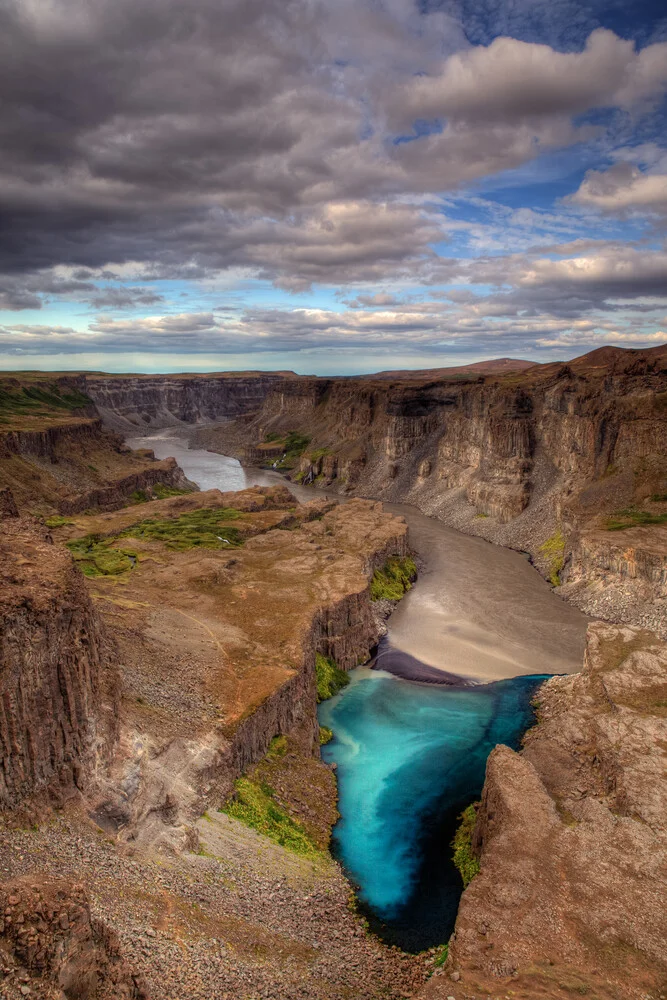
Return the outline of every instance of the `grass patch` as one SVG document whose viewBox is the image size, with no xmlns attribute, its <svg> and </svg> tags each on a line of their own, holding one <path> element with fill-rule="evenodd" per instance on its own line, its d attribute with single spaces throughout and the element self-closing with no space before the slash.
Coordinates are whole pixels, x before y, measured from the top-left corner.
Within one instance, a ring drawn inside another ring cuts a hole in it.
<svg viewBox="0 0 667 1000">
<path fill-rule="evenodd" d="M 152 488 L 152 494 L 157 499 L 164 499 L 176 496 L 184 495 L 193 492 L 193 490 L 189 488 L 179 488 L 166 485 L 162 483 L 156 483 Z"/>
<path fill-rule="evenodd" d="M 280 459 L 276 464 L 276 468 L 292 468 L 304 452 L 312 439 L 308 436 L 295 431 L 291 431 L 284 435 L 270 434 L 265 437 L 265 442 L 278 444 L 284 449 L 284 453 Z"/>
<path fill-rule="evenodd" d="M 237 547 L 243 542 L 238 529 L 225 523 L 241 517 L 240 512 L 230 508 L 219 507 L 190 511 L 170 520 L 153 518 L 146 519 L 114 536 L 103 538 L 93 533 L 66 543 L 83 574 L 90 577 L 107 576 L 117 576 L 134 568 L 138 560 L 138 554 L 133 549 L 114 547 L 118 539 L 127 538 L 149 539 L 163 542 L 168 549 L 180 551 L 198 547 L 212 549 Z"/>
<path fill-rule="evenodd" d="M 326 447 L 322 447 L 317 449 L 310 453 L 309 457 L 312 462 L 316 461 L 330 453 L 330 449 Z"/>
<path fill-rule="evenodd" d="M 450 846 L 454 849 L 453 862 L 460 873 L 465 888 L 480 870 L 479 860 L 472 854 L 472 838 L 477 816 L 475 804 L 471 804 L 459 815 L 460 823 Z"/>
<path fill-rule="evenodd" d="M 135 551 L 128 549 L 117 549 L 112 547 L 114 539 L 100 539 L 98 535 L 87 535 L 82 538 L 76 539 L 66 543 L 80 569 L 87 577 L 118 576 L 133 569 L 138 557 Z"/>
<path fill-rule="evenodd" d="M 323 726 L 319 726 L 319 742 L 320 746 L 325 745 L 330 742 L 333 738 L 333 732 L 330 728 Z"/>
<path fill-rule="evenodd" d="M 0 417 L 23 415 L 42 416 L 49 416 L 65 412 L 71 412 L 92 404 L 92 400 L 86 395 L 75 389 L 63 391 L 57 383 L 46 383 L 41 386 L 17 386 L 6 384 L 0 386 Z"/>
<path fill-rule="evenodd" d="M 560 574 L 564 566 L 565 544 L 565 540 L 559 527 L 555 533 L 551 536 L 540 546 L 539 551 L 544 555 L 548 562 L 548 574 L 549 580 L 554 587 L 559 586 L 561 581 Z"/>
<path fill-rule="evenodd" d="M 242 541 L 241 535 L 237 528 L 230 526 L 225 522 L 241 517 L 240 512 L 230 508 L 218 507 L 199 509 L 187 512 L 174 519 L 148 518 L 120 533 L 117 537 L 130 537 L 160 541 L 164 543 L 167 548 L 180 551 L 196 547 L 216 549 L 238 546 Z"/>
<path fill-rule="evenodd" d="M 400 600 L 410 588 L 417 573 L 417 568 L 413 559 L 409 557 L 400 558 L 396 557 L 388 560 L 381 570 L 375 570 L 370 586 L 371 600 L 375 601 L 384 599 L 395 601 Z"/>
<path fill-rule="evenodd" d="M 272 762 L 277 761 L 283 758 L 287 751 L 287 737 L 284 735 L 278 735 L 272 739 L 265 759 Z"/>
<path fill-rule="evenodd" d="M 315 662 L 317 697 L 317 702 L 319 703 L 332 697 L 349 684 L 349 678 L 346 672 L 338 667 L 334 660 L 316 652 Z"/>
<path fill-rule="evenodd" d="M 144 503 L 156 499 L 160 500 L 191 493 L 192 489 L 187 489 L 171 487 L 161 483 L 157 483 L 151 487 L 134 491 L 130 496 L 130 500 L 134 503 Z"/>
<path fill-rule="evenodd" d="M 55 528 L 72 525 L 74 522 L 67 518 L 61 515 L 54 515 L 45 519 L 45 525 L 50 528 Z"/>
<path fill-rule="evenodd" d="M 612 515 L 606 520 L 604 527 L 610 531 L 619 531 L 638 526 L 657 525 L 667 523 L 667 512 L 656 513 L 652 513 L 632 508 L 627 508 Z M 664 499 L 667 499 L 667 495 L 663 494 L 657 494 L 650 498 L 655 502 L 660 502 Z"/>
<path fill-rule="evenodd" d="M 236 781 L 234 797 L 220 810 L 228 815 L 237 819 L 256 830 L 276 843 L 300 855 L 312 858 L 320 858 L 322 854 L 309 838 L 303 826 L 287 814 L 275 801 L 273 790 L 265 783 L 259 784 L 247 778 L 241 778 Z"/>
<path fill-rule="evenodd" d="M 447 943 L 439 948 L 436 952 L 433 963 L 436 968 L 439 968 L 445 965 L 448 957 L 449 944 Z"/>
</svg>

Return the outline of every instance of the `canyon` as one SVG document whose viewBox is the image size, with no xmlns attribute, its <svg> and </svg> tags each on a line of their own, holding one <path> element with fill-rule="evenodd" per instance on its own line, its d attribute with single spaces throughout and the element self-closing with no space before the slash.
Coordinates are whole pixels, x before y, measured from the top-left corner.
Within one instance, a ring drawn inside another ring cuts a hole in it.
<svg viewBox="0 0 667 1000">
<path fill-rule="evenodd" d="M 3 605 L 0 737 L 0 882 L 5 918 L 0 937 L 0 992 L 9 998 L 132 997 L 300 997 L 550 998 L 576 993 L 600 1000 L 656 1000 L 666 993 L 664 792 L 667 569 L 667 348 L 644 351 L 602 350 L 565 364 L 324 379 L 285 372 L 160 376 L 81 374 L 8 378 L 0 387 L 0 563 Z M 326 850 L 336 814 L 335 772 L 320 759 L 317 674 L 323 663 L 347 671 L 368 660 L 383 631 L 382 608 L 370 598 L 375 574 L 410 553 L 407 524 L 379 501 L 408 504 L 456 529 L 526 552 L 558 594 L 593 616 L 581 674 L 552 678 L 538 690 L 537 723 L 517 749 L 493 749 L 469 847 L 480 869 L 463 894 L 447 961 L 393 951 L 371 936 L 349 904 L 350 885 Z M 123 442 L 158 427 L 175 427 L 195 445 L 252 464 L 277 465 L 288 482 L 236 491 L 197 490 L 174 461 Z M 263 795 L 293 837 L 306 837 L 314 853 L 300 856 L 250 828 L 225 803 L 247 809 Z M 289 490 L 289 480 L 326 488 L 298 499 Z"/>
<path fill-rule="evenodd" d="M 286 373 L 215 376 L 84 376 L 81 385 L 115 428 L 135 433 L 161 423 L 195 423 L 191 444 L 234 456 L 250 466 L 280 462 L 287 434 L 299 433 L 309 441 L 285 468 L 287 475 L 305 483 L 314 482 L 332 492 L 408 503 L 456 528 L 528 552 L 539 571 L 559 587 L 559 592 L 588 613 L 657 630 L 665 636 L 667 515 L 667 347 L 644 350 L 603 348 L 567 363 L 453 373 L 387 373 L 381 377 L 317 378 Z M 621 533 L 608 530 L 607 524 L 620 512 L 626 512 Z"/>
</svg>

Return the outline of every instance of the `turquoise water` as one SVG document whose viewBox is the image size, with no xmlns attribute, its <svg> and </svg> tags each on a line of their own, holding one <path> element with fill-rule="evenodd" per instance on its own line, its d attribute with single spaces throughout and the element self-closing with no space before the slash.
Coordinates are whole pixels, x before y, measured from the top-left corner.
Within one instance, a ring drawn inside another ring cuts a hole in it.
<svg viewBox="0 0 667 1000">
<path fill-rule="evenodd" d="M 334 830 L 334 850 L 358 889 L 358 896 L 383 936 L 413 951 L 446 941 L 452 930 L 463 885 L 451 862 L 450 844 L 459 812 L 482 791 L 487 754 L 499 742 L 517 748 L 522 735 L 532 721 L 531 698 L 545 676 L 521 676 L 484 685 L 456 688 L 415 683 L 381 671 L 359 668 L 350 674 L 351 683 L 341 694 L 319 706 L 320 723 L 334 730 L 334 740 L 323 748 L 323 759 L 337 764 L 340 819 Z"/>
</svg>

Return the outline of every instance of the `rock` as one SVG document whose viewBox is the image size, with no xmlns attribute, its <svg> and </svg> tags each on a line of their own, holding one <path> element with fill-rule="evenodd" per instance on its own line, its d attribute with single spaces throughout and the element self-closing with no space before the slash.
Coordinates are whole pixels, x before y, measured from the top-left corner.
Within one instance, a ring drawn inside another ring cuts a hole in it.
<svg viewBox="0 0 667 1000">
<path fill-rule="evenodd" d="M 664 906 L 667 835 L 664 818 L 667 813 L 667 719 L 662 708 L 667 687 L 667 645 L 645 631 L 598 624 L 590 625 L 582 674 L 551 679 L 538 691 L 540 724 L 527 734 L 521 755 L 501 745 L 491 753 L 472 847 L 481 860 L 481 870 L 463 894 L 448 960 L 463 970 L 470 990 L 494 992 L 492 985 L 510 977 L 538 995 L 539 968 L 553 968 L 555 975 L 581 986 L 580 993 L 603 991 L 603 984 L 612 984 L 618 995 L 639 1000 L 647 991 L 657 991 L 667 978 L 664 942 L 667 936 L 667 915 Z M 621 964 L 607 947 L 611 938 L 625 954 Z"/>
<path fill-rule="evenodd" d="M 82 887 L 64 880 L 31 876 L 0 886 L 0 906 L 6 917 L 4 933 L 0 937 L 0 943 L 7 953 L 39 980 L 61 988 L 67 997 L 94 997 L 100 986 L 113 991 L 113 996 L 119 1000 L 148 1000 L 148 995 L 122 957 L 118 937 L 100 921 L 92 918 L 87 897 Z M 19 990 L 24 997 L 32 994 L 32 988 L 23 984 Z"/>
<path fill-rule="evenodd" d="M 0 655 L 3 710 L 0 714 L 0 746 L 6 748 L 0 769 L 0 808 L 14 808 L 39 791 L 50 789 L 57 796 L 85 786 L 89 774 L 109 749 L 115 734 L 119 678 L 111 647 L 89 597 L 83 579 L 67 550 L 49 543 L 44 529 L 31 520 L 14 518 L 3 522 L 0 534 Z"/>
</svg>

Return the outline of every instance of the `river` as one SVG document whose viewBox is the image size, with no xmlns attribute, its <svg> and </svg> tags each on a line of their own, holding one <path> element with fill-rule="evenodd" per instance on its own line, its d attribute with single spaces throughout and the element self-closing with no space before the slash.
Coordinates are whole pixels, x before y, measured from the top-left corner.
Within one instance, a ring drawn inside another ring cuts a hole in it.
<svg viewBox="0 0 667 1000">
<path fill-rule="evenodd" d="M 341 819 L 334 830 L 334 845 L 376 930 L 408 950 L 416 950 L 445 941 L 452 930 L 461 889 L 460 877 L 451 863 L 449 845 L 459 812 L 481 792 L 487 755 L 498 741 L 518 748 L 523 733 L 532 720 L 531 698 L 545 675 L 579 670 L 582 660 L 587 618 L 556 596 L 523 555 L 460 533 L 406 505 L 385 504 L 385 508 L 405 517 L 420 565 L 419 580 L 388 620 L 388 633 L 376 662 L 389 670 L 361 668 L 351 672 L 351 684 L 338 696 L 320 706 L 320 722 L 334 731 L 334 740 L 322 749 L 324 759 L 337 765 Z M 253 485 L 286 484 L 280 473 L 242 467 L 235 459 L 188 447 L 183 430 L 171 429 L 127 441 L 132 448 L 151 447 L 158 458 L 174 456 L 187 476 L 203 489 L 238 490 Z M 417 669 L 437 680 L 452 673 L 462 680 L 459 685 L 423 684 L 407 679 Z M 316 490 L 287 484 L 299 499 L 312 499 Z"/>
</svg>

